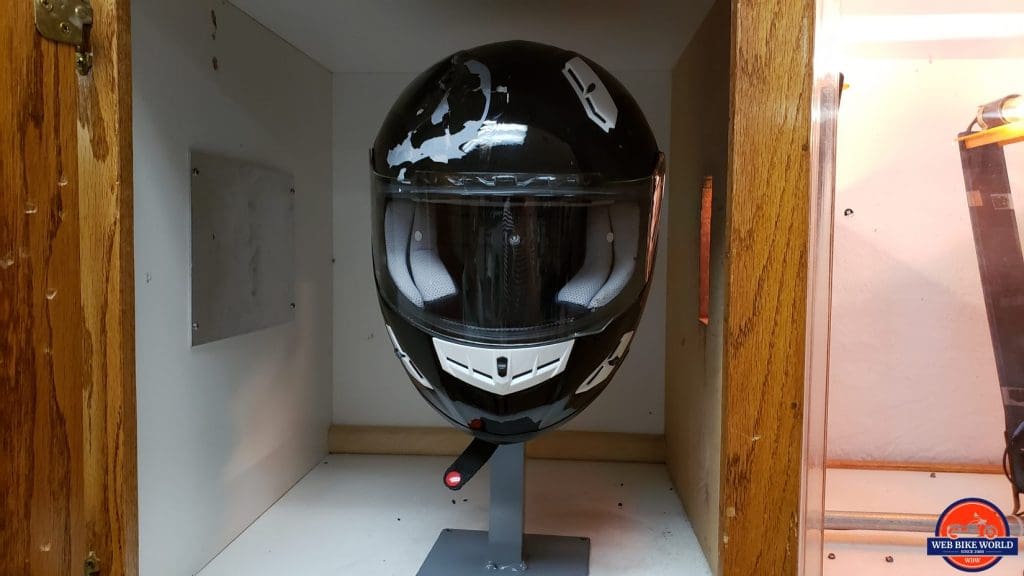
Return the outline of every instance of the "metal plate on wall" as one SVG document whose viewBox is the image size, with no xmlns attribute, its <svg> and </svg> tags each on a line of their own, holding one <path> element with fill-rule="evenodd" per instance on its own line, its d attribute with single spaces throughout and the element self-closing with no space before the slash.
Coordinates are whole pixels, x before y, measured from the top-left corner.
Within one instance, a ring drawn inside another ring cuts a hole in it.
<svg viewBox="0 0 1024 576">
<path fill-rule="evenodd" d="M 191 150 L 190 229 L 191 237 L 191 342 L 194 346 L 289 322 L 294 318 L 294 179 L 290 174 L 246 161 Z"/>
</svg>

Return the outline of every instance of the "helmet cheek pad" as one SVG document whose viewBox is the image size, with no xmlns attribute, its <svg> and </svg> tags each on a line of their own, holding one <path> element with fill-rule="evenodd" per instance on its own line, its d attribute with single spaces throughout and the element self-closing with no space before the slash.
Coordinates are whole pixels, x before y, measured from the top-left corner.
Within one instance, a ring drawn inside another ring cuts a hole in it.
<svg viewBox="0 0 1024 576">
<path fill-rule="evenodd" d="M 396 355 L 423 397 L 454 424 L 492 442 L 519 442 L 567 420 L 591 402 L 607 385 L 629 348 L 646 296 L 652 271 L 664 171 L 663 159 L 640 109 L 622 85 L 600 66 L 575 53 L 529 42 L 505 42 L 466 50 L 441 61 L 412 82 L 389 113 L 371 151 L 374 270 L 381 306 Z"/>
</svg>

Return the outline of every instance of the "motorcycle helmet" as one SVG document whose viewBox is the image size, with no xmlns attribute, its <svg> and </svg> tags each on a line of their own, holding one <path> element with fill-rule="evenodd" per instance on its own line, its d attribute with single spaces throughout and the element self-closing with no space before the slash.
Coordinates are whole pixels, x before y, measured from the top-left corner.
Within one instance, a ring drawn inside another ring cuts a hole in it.
<svg viewBox="0 0 1024 576">
<path fill-rule="evenodd" d="M 571 418 L 585 408 L 606 386 L 628 350 L 644 304 L 653 269 L 664 174 L 663 156 L 639 107 L 623 85 L 598 64 L 574 52 L 532 42 L 512 41 L 481 46 L 453 54 L 426 70 L 405 89 L 387 115 L 370 152 L 372 188 L 373 263 L 380 304 L 394 350 L 420 394 L 449 421 L 488 443 L 522 442 Z"/>
</svg>

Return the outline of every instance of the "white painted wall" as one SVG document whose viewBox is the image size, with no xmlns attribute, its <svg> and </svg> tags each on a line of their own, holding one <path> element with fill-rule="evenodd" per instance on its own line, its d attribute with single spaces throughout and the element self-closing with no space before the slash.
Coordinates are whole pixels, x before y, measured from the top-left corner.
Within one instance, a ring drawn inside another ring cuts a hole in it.
<svg viewBox="0 0 1024 576">
<path fill-rule="evenodd" d="M 330 421 L 331 287 L 331 74 L 229 4 L 214 0 L 135 0 L 132 5 L 137 367 L 139 442 L 140 560 L 142 576 L 194 574 L 326 454 L 326 431 Z M 191 349 L 188 341 L 187 152 L 191 146 L 278 166 L 294 173 L 296 186 L 296 317 L 292 323 Z M 211 10 L 216 10 L 218 28 L 214 40 Z M 216 56 L 220 71 L 211 66 Z"/>
<path fill-rule="evenodd" d="M 920 7 L 921 2 L 879 2 L 882 14 L 861 14 L 854 26 L 846 25 L 848 45 L 844 45 L 840 68 L 851 86 L 843 95 L 839 119 L 828 435 L 830 457 L 840 459 L 998 463 L 1002 458 L 1003 415 L 955 136 L 969 124 L 977 105 L 1011 93 L 1024 92 L 1024 81 L 1016 71 L 1024 70 L 1024 28 L 1011 23 L 1024 21 L 1021 3 L 986 4 L 985 26 L 957 13 L 951 18 L 916 19 L 916 27 L 902 26 L 898 18 L 903 3 Z M 1011 146 L 1011 173 L 1019 183 L 1016 191 L 1024 195 L 1024 156 Z M 997 40 L 983 38 L 991 31 L 1005 35 Z M 913 34 L 916 41 L 900 41 L 900 34 Z"/>
<path fill-rule="evenodd" d="M 334 77 L 334 218 L 335 222 L 334 249 L 338 264 L 335 268 L 334 409 L 335 424 L 425 426 L 447 426 L 446 422 L 416 393 L 399 363 L 395 359 L 380 313 L 373 278 L 370 245 L 370 205 L 368 152 L 383 118 L 401 91 L 419 72 L 383 73 L 336 73 Z M 632 350 L 612 383 L 585 412 L 567 426 L 572 429 L 652 433 L 663 432 L 665 296 L 665 257 L 667 249 L 658 253 L 654 283 Z M 612 72 L 626 85 L 643 109 L 662 149 L 668 154 L 671 72 L 618 70 Z M 662 226 L 662 247 L 667 241 L 667 227 Z M 434 60 L 446 56 L 439 52 Z"/>
<path fill-rule="evenodd" d="M 610 70 L 670 70 L 710 6 L 711 0 L 506 0 L 484 2 L 473 0 L 235 0 L 235 4 L 338 74 L 349 73 L 414 72 L 424 70 L 442 57 L 464 48 L 507 39 L 527 39 L 581 52 Z"/>
</svg>

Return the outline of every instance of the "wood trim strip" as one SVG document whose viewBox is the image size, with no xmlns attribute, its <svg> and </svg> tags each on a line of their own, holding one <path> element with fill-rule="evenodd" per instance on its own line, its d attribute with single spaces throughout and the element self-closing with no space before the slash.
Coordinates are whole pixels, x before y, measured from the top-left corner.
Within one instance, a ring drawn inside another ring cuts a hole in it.
<svg viewBox="0 0 1024 576">
<path fill-rule="evenodd" d="M 401 455 L 456 456 L 464 450 L 470 440 L 469 436 L 453 428 L 332 425 L 328 435 L 328 448 L 331 453 Z M 532 441 L 527 445 L 527 454 L 529 458 L 649 463 L 663 463 L 665 459 L 665 441 L 662 435 L 575 431 L 558 430 Z"/>
<path fill-rule="evenodd" d="M 81 293 L 85 326 L 84 363 L 87 372 L 83 388 L 85 428 L 85 507 L 87 548 L 98 556 L 101 574 L 113 576 L 136 576 L 138 572 L 137 445 L 135 370 L 134 285 L 130 24 L 129 0 L 93 0 L 94 22 L 89 40 L 95 57 L 92 72 L 78 79 L 78 156 L 80 189 L 77 209 L 81 216 Z M 79 572 L 85 559 L 76 562 Z"/>
<path fill-rule="evenodd" d="M 1004 475 L 1002 465 L 992 464 L 984 464 L 945 462 L 929 463 L 882 461 L 842 460 L 827 460 L 825 469 L 850 470 L 898 471 L 949 473 L 986 474 L 993 474 Z"/>
<path fill-rule="evenodd" d="M 718 574 L 724 576 L 797 575 L 799 560 L 801 457 L 803 426 L 804 373 L 810 169 L 809 150 L 811 115 L 814 3 L 803 0 L 733 0 L 731 68 L 732 72 L 729 176 L 727 183 L 727 278 L 724 358 L 722 464 Z"/>
</svg>

